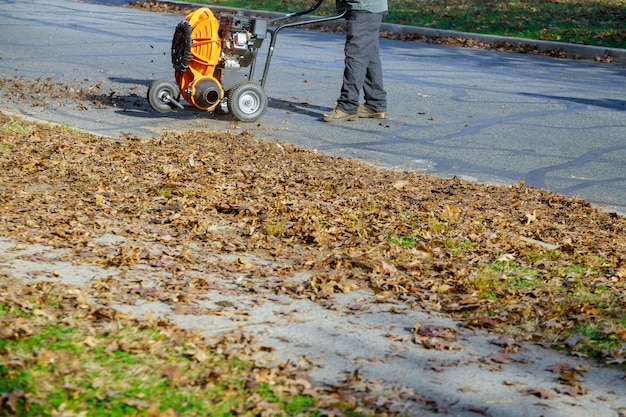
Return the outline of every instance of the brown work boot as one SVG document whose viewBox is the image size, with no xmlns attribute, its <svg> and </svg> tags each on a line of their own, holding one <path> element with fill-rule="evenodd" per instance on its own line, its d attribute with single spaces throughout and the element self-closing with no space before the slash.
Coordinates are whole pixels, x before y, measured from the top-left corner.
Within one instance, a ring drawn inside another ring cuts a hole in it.
<svg viewBox="0 0 626 417">
<path fill-rule="evenodd" d="M 363 118 L 386 119 L 387 115 L 386 112 L 377 112 L 372 110 L 368 108 L 363 104 L 361 104 L 358 109 L 358 116 L 362 118 Z"/>
<path fill-rule="evenodd" d="M 359 114 L 349 114 L 339 109 L 335 109 L 330 112 L 323 115 L 323 120 L 326 122 L 335 123 L 349 121 L 357 120 L 359 118 Z"/>
</svg>

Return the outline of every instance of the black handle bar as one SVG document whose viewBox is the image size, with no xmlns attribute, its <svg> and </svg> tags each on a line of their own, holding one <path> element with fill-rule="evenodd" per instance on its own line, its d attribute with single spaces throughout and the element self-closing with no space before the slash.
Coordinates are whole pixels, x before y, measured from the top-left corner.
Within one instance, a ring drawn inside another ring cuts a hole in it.
<svg viewBox="0 0 626 417">
<path fill-rule="evenodd" d="M 303 21 L 289 22 L 281 24 L 274 28 L 268 28 L 268 32 L 271 34 L 271 38 L 265 65 L 260 84 L 264 87 L 276 41 L 278 32 L 285 28 L 336 20 L 342 18 L 346 15 L 347 10 L 343 10 L 339 15 L 324 17 Z M 274 22 L 300 16 L 311 13 L 320 7 L 324 0 L 316 0 L 316 3 L 308 9 L 301 11 L 292 13 L 269 20 L 269 22 Z"/>
<path fill-rule="evenodd" d="M 317 0 L 315 4 L 311 7 L 308 9 L 296 12 L 289 13 L 283 16 L 278 17 L 273 19 L 270 19 L 269 22 L 272 23 L 277 21 L 300 16 L 312 13 L 320 7 L 324 0 Z"/>
</svg>

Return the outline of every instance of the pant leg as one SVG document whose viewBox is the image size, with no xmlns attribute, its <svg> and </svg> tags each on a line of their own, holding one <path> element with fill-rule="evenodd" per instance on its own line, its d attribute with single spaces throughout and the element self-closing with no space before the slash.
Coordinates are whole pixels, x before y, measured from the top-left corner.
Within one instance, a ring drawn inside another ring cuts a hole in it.
<svg viewBox="0 0 626 417">
<path fill-rule="evenodd" d="M 367 71 L 365 81 L 363 88 L 365 103 L 369 109 L 378 112 L 387 112 L 387 95 L 383 85 L 383 73 L 382 64 L 380 59 L 379 46 L 379 39 L 378 35 L 373 43 L 370 62 Z"/>
<path fill-rule="evenodd" d="M 346 19 L 347 27 L 345 50 L 345 65 L 343 77 L 343 82 L 339 99 L 337 101 L 337 108 L 349 114 L 356 114 L 362 90 L 367 89 L 367 97 L 378 106 L 383 104 L 386 108 L 386 94 L 382 86 L 382 67 L 380 63 L 378 42 L 380 26 L 382 21 L 382 14 L 360 11 L 351 11 Z M 379 111 L 373 104 L 369 104 L 373 110 Z"/>
</svg>

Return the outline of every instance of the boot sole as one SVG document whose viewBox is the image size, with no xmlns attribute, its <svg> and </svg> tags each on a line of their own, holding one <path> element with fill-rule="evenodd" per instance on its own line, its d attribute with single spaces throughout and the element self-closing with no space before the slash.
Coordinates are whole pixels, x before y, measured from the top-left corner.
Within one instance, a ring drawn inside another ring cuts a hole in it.
<svg viewBox="0 0 626 417">
<path fill-rule="evenodd" d="M 345 117 L 339 118 L 323 118 L 324 121 L 330 123 L 338 123 L 348 121 L 354 121 L 358 119 L 360 115 L 356 114 L 358 115 L 350 115 Z"/>
<path fill-rule="evenodd" d="M 362 118 L 384 119 L 386 119 L 387 118 L 386 113 L 378 113 L 376 114 L 359 114 L 359 117 Z"/>
</svg>

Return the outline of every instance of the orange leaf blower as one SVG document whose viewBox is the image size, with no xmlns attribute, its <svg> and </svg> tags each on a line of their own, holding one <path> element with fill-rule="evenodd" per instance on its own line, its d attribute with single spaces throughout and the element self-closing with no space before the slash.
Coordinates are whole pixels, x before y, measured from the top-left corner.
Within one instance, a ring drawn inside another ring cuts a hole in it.
<svg viewBox="0 0 626 417">
<path fill-rule="evenodd" d="M 174 108 L 185 109 L 182 99 L 194 107 L 203 110 L 229 112 L 240 121 L 251 122 L 258 120 L 267 109 L 268 101 L 264 86 L 274 48 L 277 33 L 283 28 L 343 18 L 344 13 L 334 16 L 284 23 L 276 27 L 270 27 L 270 23 L 310 13 L 318 8 L 324 0 L 317 0 L 314 6 L 306 10 L 288 14 L 271 20 L 249 17 L 238 11 L 233 14 L 222 14 L 219 21 L 208 7 L 202 7 L 190 13 L 176 27 L 172 40 L 171 55 L 176 83 L 166 80 L 155 80 L 148 89 L 148 99 L 152 108 L 161 113 L 172 111 Z M 252 81 L 258 51 L 269 33 L 270 43 L 263 73 L 259 84 Z"/>
</svg>

